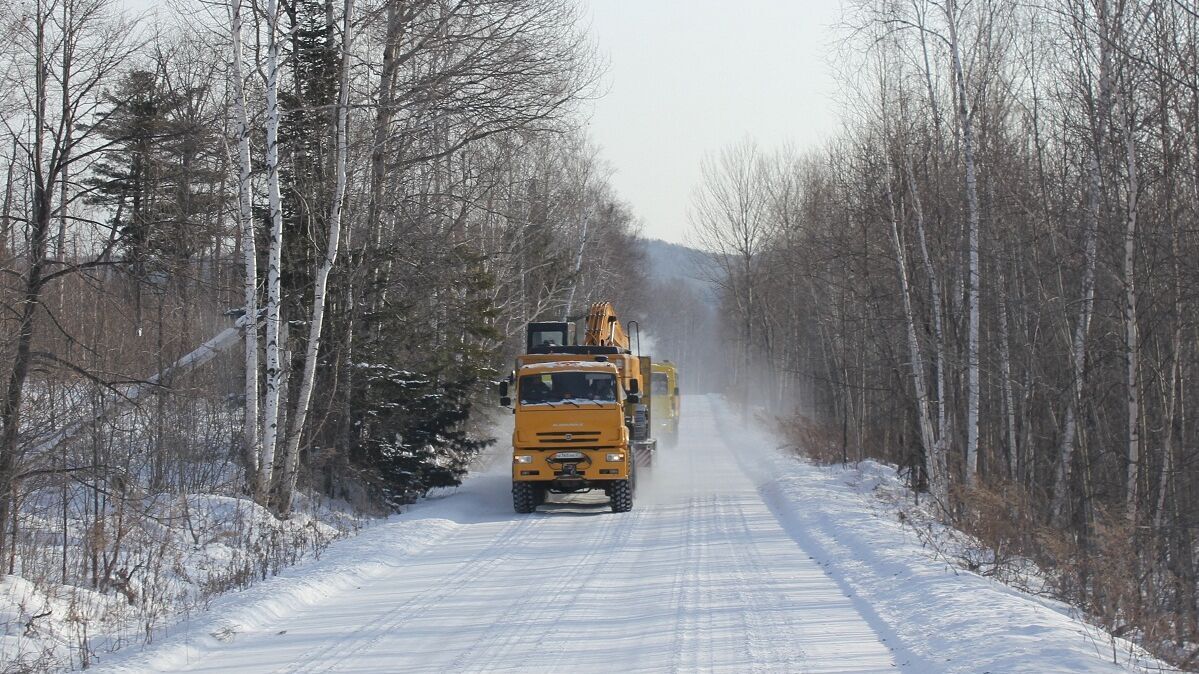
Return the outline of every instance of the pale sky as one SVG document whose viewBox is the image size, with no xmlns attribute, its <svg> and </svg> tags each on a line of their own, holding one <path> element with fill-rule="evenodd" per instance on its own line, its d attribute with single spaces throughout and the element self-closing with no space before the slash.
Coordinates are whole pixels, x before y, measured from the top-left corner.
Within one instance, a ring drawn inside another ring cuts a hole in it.
<svg viewBox="0 0 1199 674">
<path fill-rule="evenodd" d="M 606 69 L 600 89 L 602 96 L 590 105 L 590 135 L 614 170 L 613 187 L 643 223 L 643 235 L 679 243 L 688 243 L 687 204 L 698 181 L 701 158 L 743 139 L 754 138 L 765 150 L 788 143 L 798 150 L 817 146 L 836 131 L 838 114 L 833 57 L 841 0 L 578 0 Z M 141 11 L 159 5 L 162 0 L 122 0 L 126 6 Z"/>
<path fill-rule="evenodd" d="M 591 32 L 608 64 L 603 90 L 607 93 L 594 103 L 590 126 L 591 136 L 615 170 L 613 186 L 644 223 L 643 235 L 683 243 L 687 241 L 687 207 L 703 156 L 748 137 L 768 148 L 788 143 L 797 149 L 817 146 L 837 129 L 836 85 L 831 57 L 836 23 L 841 19 L 839 0 L 584 0 L 591 20 Z"/>
</svg>

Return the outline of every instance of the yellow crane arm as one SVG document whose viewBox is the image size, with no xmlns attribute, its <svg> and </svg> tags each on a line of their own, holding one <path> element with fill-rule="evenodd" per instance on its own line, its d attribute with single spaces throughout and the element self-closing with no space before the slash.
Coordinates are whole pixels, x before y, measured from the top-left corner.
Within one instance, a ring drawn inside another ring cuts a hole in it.
<svg viewBox="0 0 1199 674">
<path fill-rule="evenodd" d="M 626 350 L 630 350 L 630 341 L 615 313 L 613 306 L 610 302 L 599 302 L 592 304 L 586 318 L 586 328 L 583 346 L 613 346 Z"/>
</svg>

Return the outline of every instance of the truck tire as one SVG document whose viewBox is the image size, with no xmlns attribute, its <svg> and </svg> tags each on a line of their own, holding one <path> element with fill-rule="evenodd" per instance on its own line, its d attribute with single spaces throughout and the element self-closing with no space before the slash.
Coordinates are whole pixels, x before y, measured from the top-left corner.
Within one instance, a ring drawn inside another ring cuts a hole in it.
<svg viewBox="0 0 1199 674">
<path fill-rule="evenodd" d="M 636 442 L 643 442 L 650 437 L 649 420 L 648 412 L 646 406 L 639 405 L 634 409 L 631 429 L 632 433 L 632 439 Z"/>
<path fill-rule="evenodd" d="M 516 513 L 524 514 L 533 513 L 538 504 L 538 490 L 531 482 L 513 482 L 512 488 L 513 504 Z"/>
<path fill-rule="evenodd" d="M 609 494 L 612 512 L 616 513 L 631 511 L 633 504 L 633 491 L 629 480 L 618 480 L 609 488 Z"/>
</svg>

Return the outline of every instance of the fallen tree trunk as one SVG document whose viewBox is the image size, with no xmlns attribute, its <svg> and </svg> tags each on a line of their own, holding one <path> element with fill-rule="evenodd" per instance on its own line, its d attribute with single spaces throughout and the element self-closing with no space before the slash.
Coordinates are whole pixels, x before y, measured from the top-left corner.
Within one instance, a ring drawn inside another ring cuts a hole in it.
<svg viewBox="0 0 1199 674">
<path fill-rule="evenodd" d="M 187 373 L 209 362 L 219 354 L 241 343 L 240 336 L 250 321 L 243 313 L 232 326 L 219 333 L 153 376 L 139 383 L 135 384 L 105 405 L 100 412 L 90 417 L 72 423 L 30 448 L 30 453 L 37 454 L 51 450 L 71 439 L 94 424 L 111 417 L 127 408 L 135 405 L 147 396 L 163 388 L 161 382 Z"/>
</svg>

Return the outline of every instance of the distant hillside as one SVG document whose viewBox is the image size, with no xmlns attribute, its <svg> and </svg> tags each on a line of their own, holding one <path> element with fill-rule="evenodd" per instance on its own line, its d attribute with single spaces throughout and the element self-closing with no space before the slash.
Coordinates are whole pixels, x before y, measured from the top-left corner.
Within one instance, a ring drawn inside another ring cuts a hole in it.
<svg viewBox="0 0 1199 674">
<path fill-rule="evenodd" d="M 689 247 L 658 240 L 646 240 L 649 285 L 645 322 L 647 337 L 651 342 L 654 359 L 669 360 L 679 365 L 682 387 L 687 393 L 716 392 L 721 390 L 723 371 L 722 364 L 728 355 L 722 352 L 720 340 L 720 323 L 716 309 L 719 295 L 713 280 L 718 277 L 718 266 L 708 253 Z"/>
<path fill-rule="evenodd" d="M 715 297 L 712 281 L 719 273 L 709 253 L 682 245 L 655 239 L 647 239 L 648 275 L 654 281 L 662 282 L 677 279 L 684 281 L 688 287 L 708 297 Z"/>
</svg>

